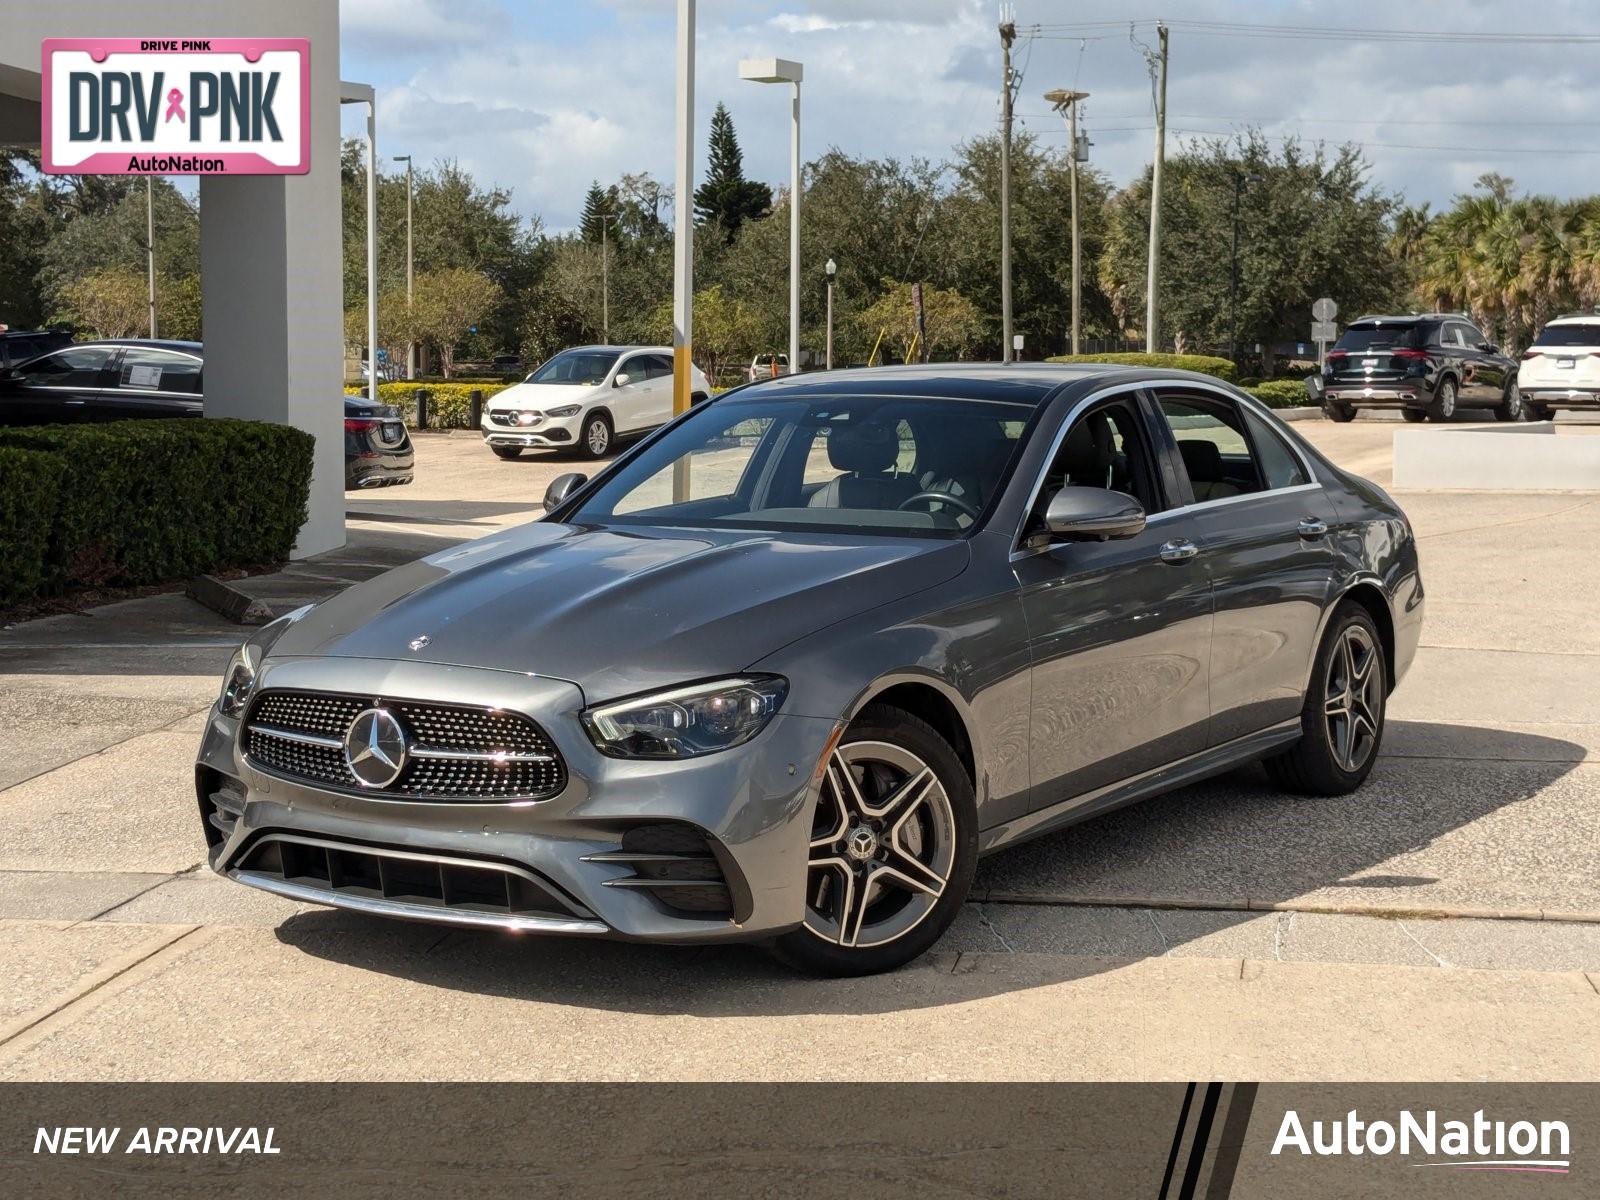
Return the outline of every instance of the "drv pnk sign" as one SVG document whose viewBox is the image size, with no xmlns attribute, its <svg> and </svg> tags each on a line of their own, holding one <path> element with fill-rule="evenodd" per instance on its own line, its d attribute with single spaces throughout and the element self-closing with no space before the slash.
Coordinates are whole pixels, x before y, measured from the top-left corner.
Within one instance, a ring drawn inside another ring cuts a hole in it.
<svg viewBox="0 0 1600 1200">
<path fill-rule="evenodd" d="M 309 170 L 310 120 L 309 39 L 88 39 L 45 39 L 42 52 L 43 171 L 58 174 L 303 174 Z"/>
</svg>

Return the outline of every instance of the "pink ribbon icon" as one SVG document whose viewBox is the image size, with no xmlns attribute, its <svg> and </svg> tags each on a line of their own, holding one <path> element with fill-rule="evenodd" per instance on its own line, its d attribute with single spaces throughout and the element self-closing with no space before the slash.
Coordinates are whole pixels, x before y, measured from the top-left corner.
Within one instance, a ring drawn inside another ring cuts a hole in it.
<svg viewBox="0 0 1600 1200">
<path fill-rule="evenodd" d="M 181 121 L 187 120 L 182 106 L 183 94 L 180 89 L 174 88 L 168 94 L 169 105 L 165 115 L 164 122 L 168 122 L 175 117 Z"/>
</svg>

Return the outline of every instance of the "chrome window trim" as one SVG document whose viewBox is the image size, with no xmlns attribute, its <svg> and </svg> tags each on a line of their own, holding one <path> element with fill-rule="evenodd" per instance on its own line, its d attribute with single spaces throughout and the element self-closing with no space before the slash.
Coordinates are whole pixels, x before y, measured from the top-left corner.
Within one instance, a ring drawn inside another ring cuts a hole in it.
<svg viewBox="0 0 1600 1200">
<path fill-rule="evenodd" d="M 1013 558 L 1032 555 L 1022 545 L 1029 516 L 1036 508 L 1050 469 L 1068 433 L 1087 409 L 1099 401 L 1126 393 L 1135 393 L 1162 387 L 1177 387 L 1208 392 L 1239 405 L 1272 423 L 1271 410 L 1252 397 L 1230 390 L 1225 386 L 1198 380 L 1162 378 L 1145 378 L 1113 384 L 1091 393 L 1074 404 L 1058 428 L 1032 487 L 1013 538 Z M 1286 488 L 1268 489 L 1165 509 L 1148 517 L 1147 525 L 1181 514 L 1188 514 L 1238 502 L 1313 490 L 1323 490 L 1323 485 L 1306 456 L 1292 438 L 1282 438 L 1311 482 Z"/>
</svg>

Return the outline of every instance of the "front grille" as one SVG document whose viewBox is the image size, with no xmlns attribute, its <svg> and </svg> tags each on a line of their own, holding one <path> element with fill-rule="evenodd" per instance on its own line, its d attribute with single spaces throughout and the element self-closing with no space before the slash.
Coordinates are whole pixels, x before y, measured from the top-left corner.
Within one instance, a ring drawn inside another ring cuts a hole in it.
<svg viewBox="0 0 1600 1200">
<path fill-rule="evenodd" d="M 558 794 L 566 785 L 566 768 L 555 746 L 540 727 L 526 716 L 503 710 L 373 697 L 272 689 L 260 694 L 244 723 L 245 754 L 258 768 L 327 787 L 378 795 L 450 801 L 500 801 L 542 799 Z M 407 759 L 399 776 L 385 788 L 363 788 L 347 764 L 343 742 L 355 716 L 373 706 L 385 707 L 398 721 L 407 736 Z"/>
<path fill-rule="evenodd" d="M 697 916 L 731 918 L 735 911 L 733 893 L 722 863 L 709 836 L 702 830 L 684 823 L 661 823 L 630 828 L 622 836 L 620 849 L 586 855 L 583 861 L 610 863 L 629 867 L 633 874 L 603 881 L 605 886 L 644 890 L 665 907 Z"/>
<path fill-rule="evenodd" d="M 544 419 L 542 414 L 535 413 L 531 422 L 524 424 L 519 421 L 520 410 L 511 412 L 491 410 L 488 415 L 489 423 L 499 428 L 531 430 L 535 429 L 542 423 Z"/>
<path fill-rule="evenodd" d="M 526 870 L 490 861 L 456 858 L 398 849 L 271 833 L 255 843 L 233 869 L 324 890 L 336 896 L 353 896 L 435 908 L 518 915 L 585 917 L 592 915 L 562 897 L 555 886 Z"/>
</svg>

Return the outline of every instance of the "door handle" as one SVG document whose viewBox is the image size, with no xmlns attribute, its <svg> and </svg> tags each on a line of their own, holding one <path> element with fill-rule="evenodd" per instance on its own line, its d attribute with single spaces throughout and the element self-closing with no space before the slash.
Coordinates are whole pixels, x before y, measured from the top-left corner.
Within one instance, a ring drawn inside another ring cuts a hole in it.
<svg viewBox="0 0 1600 1200">
<path fill-rule="evenodd" d="M 1198 548 L 1191 540 L 1184 538 L 1169 540 L 1161 546 L 1159 553 L 1162 560 L 1171 563 L 1180 563 L 1195 557 L 1198 552 Z"/>
<path fill-rule="evenodd" d="M 1328 528 L 1326 522 L 1314 517 L 1306 517 L 1298 523 L 1298 532 L 1301 538 L 1316 539 L 1326 534 Z"/>
</svg>

